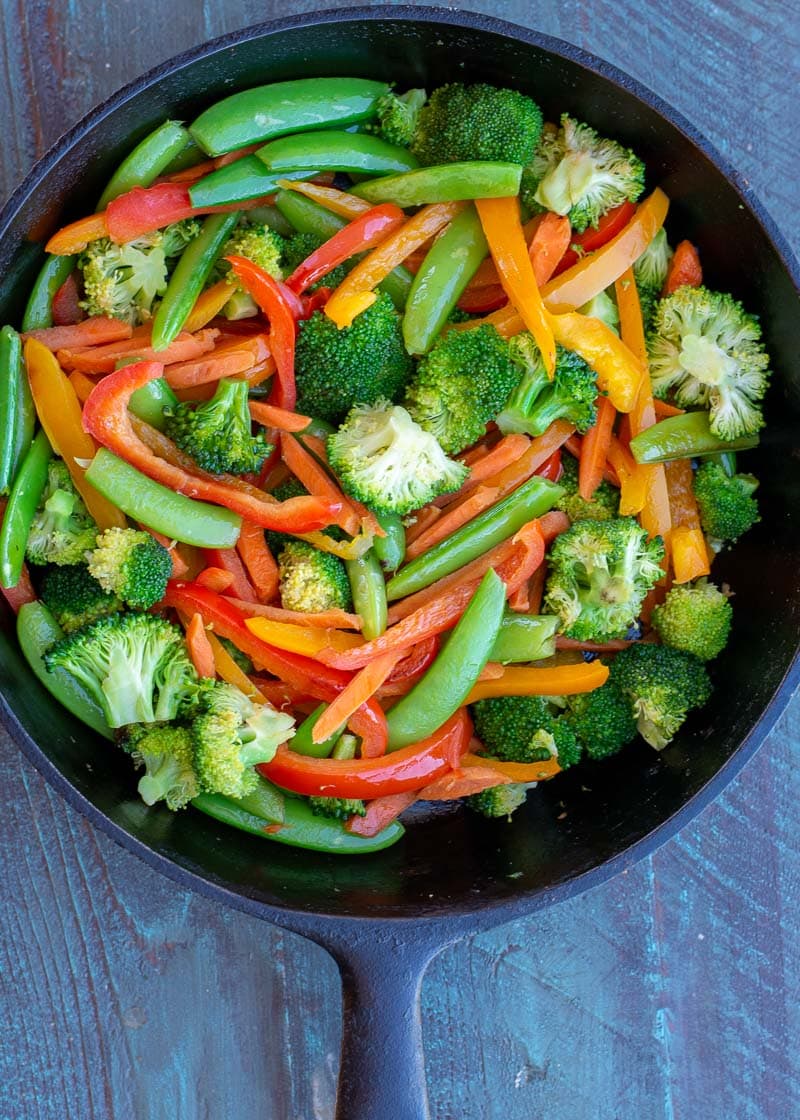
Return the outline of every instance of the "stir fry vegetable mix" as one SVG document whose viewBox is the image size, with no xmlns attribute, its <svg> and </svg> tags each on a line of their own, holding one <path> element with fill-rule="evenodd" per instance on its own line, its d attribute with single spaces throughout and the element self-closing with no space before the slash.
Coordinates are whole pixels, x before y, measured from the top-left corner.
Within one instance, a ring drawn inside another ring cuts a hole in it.
<svg viewBox="0 0 800 1120">
<path fill-rule="evenodd" d="M 18 618 L 20 645 L 37 678 L 77 717 L 118 743 L 139 770 L 140 797 L 176 812 L 188 804 L 233 827 L 298 847 L 353 854 L 381 849 L 403 835 L 397 817 L 417 800 L 458 800 L 490 819 L 511 817 L 532 787 L 581 762 L 612 756 L 638 736 L 661 750 L 711 691 L 706 665 L 724 649 L 733 623 L 729 589 L 712 581 L 713 557 L 758 521 L 757 479 L 738 470 L 736 453 L 757 445 L 769 372 L 758 323 L 731 295 L 704 288 L 699 253 L 688 241 L 671 248 L 663 225 L 669 203 L 634 152 L 566 114 L 550 123 L 524 94 L 483 84 L 397 92 L 381 82 L 330 78 L 285 82 L 231 95 L 186 127 L 169 120 L 138 144 L 111 179 L 94 212 L 54 234 L 20 326 L 0 329 L 1 492 L 0 583 Z"/>
</svg>

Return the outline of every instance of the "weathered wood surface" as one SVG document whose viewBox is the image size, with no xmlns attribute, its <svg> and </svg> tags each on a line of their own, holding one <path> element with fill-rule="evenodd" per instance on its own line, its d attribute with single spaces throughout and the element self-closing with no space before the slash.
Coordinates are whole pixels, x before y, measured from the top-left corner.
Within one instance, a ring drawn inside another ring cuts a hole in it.
<svg viewBox="0 0 800 1120">
<path fill-rule="evenodd" d="M 795 756 L 800 708 L 798 699 L 747 770 L 709 810 L 653 858 L 586 896 L 449 949 L 431 967 L 423 993 L 427 1065 L 435 1120 L 534 1120 L 792 1120 L 800 1116 L 797 1045 L 800 980 L 800 859 L 796 826 L 800 786 Z M 334 964 L 314 946 L 177 889 L 92 829 L 62 803 L 4 737 L 0 742 L 0 995 L 0 1120 L 256 1120 L 323 1120 L 331 1115 L 339 1037 L 339 988 Z M 573 41 L 619 64 L 680 108 L 746 175 L 796 249 L 799 164 L 796 136 L 800 14 L 795 3 L 730 0 L 723 5 L 595 0 L 524 4 L 518 1 L 492 5 L 494 13 Z M 0 194 L 8 193 L 50 141 L 107 93 L 166 57 L 203 39 L 287 11 L 287 6 L 246 0 L 176 0 L 166 8 L 149 0 L 10 0 L 0 6 L 0 112 L 5 128 Z M 292 12 L 315 7 L 294 1 Z"/>
</svg>

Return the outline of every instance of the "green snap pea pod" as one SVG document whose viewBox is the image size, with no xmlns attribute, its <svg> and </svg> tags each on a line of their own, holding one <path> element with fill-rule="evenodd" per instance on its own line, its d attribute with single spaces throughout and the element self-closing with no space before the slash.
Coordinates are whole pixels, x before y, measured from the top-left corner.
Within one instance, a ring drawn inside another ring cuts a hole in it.
<svg viewBox="0 0 800 1120">
<path fill-rule="evenodd" d="M 470 280 L 488 253 L 488 247 L 476 209 L 471 205 L 453 220 L 445 232 L 434 242 L 415 277 L 407 300 L 403 322 L 403 333 L 406 349 L 412 354 L 424 354 L 430 349 Z"/>
<path fill-rule="evenodd" d="M 734 477 L 737 472 L 737 458 L 735 452 L 722 452 L 716 455 L 709 456 L 710 459 L 718 464 L 729 478 Z"/>
<path fill-rule="evenodd" d="M 35 422 L 35 411 L 26 372 L 23 365 L 21 340 L 18 334 L 9 325 L 0 329 L 0 493 L 4 494 L 8 492 L 24 456 L 32 441 Z"/>
<path fill-rule="evenodd" d="M 157 351 L 164 349 L 171 343 L 181 330 L 229 236 L 238 222 L 239 214 L 235 212 L 213 215 L 205 219 L 200 234 L 188 244 L 181 255 L 169 281 L 162 300 L 154 317 L 152 331 L 152 347 Z"/>
<path fill-rule="evenodd" d="M 507 497 L 404 566 L 387 584 L 386 593 L 390 601 L 406 596 L 426 587 L 482 555 L 514 534 L 525 524 L 549 511 L 564 491 L 562 487 L 535 475 Z"/>
<path fill-rule="evenodd" d="M 481 198 L 504 197 L 518 195 L 522 169 L 520 165 L 505 162 L 473 161 L 427 167 L 368 181 L 353 188 L 351 193 L 373 203 L 392 202 L 403 208 L 425 204 Z"/>
<path fill-rule="evenodd" d="M 168 411 L 173 409 L 179 404 L 178 399 L 167 382 L 164 378 L 156 378 L 135 391 L 130 398 L 129 409 L 139 418 L 160 431 L 164 430 Z"/>
<path fill-rule="evenodd" d="M 336 430 L 332 425 L 322 419 L 312 418 L 309 424 L 301 433 L 302 434 L 315 436 L 324 440 Z"/>
<path fill-rule="evenodd" d="M 21 605 L 17 618 L 17 635 L 21 650 L 34 674 L 59 703 L 80 720 L 108 739 L 114 739 L 114 734 L 107 724 L 100 706 L 80 685 L 70 673 L 60 667 L 51 672 L 46 669 L 43 658 L 46 651 L 63 636 L 63 632 L 45 605 L 38 601 Z"/>
<path fill-rule="evenodd" d="M 190 127 L 191 135 L 209 156 L 215 156 L 255 143 L 292 133 L 316 130 L 326 126 L 342 127 L 374 116 L 377 99 L 388 92 L 388 84 L 365 79 L 332 77 L 286 81 L 240 91 L 217 102 L 199 116 Z"/>
<path fill-rule="evenodd" d="M 387 714 L 389 736 L 387 750 L 393 751 L 423 740 L 432 734 L 463 704 L 490 656 L 501 625 L 506 600 L 505 585 L 493 569 L 489 569 L 445 645 L 423 677 Z"/>
<path fill-rule="evenodd" d="M 189 189 L 191 204 L 198 208 L 217 205 L 227 205 L 268 195 L 275 191 L 278 180 L 285 179 L 293 180 L 309 178 L 312 172 L 298 171 L 275 172 L 269 169 L 254 155 L 249 155 L 217 169 L 196 182 Z"/>
<path fill-rule="evenodd" d="M 558 621 L 557 616 L 539 616 L 510 612 L 506 612 L 502 620 L 501 626 L 491 652 L 490 660 L 503 663 L 530 662 L 553 656 L 556 651 L 555 637 Z"/>
<path fill-rule="evenodd" d="M 666 418 L 641 432 L 631 440 L 630 449 L 636 461 L 642 464 L 657 463 L 686 458 L 699 457 L 726 452 L 734 452 L 755 447 L 760 443 L 758 435 L 746 436 L 730 441 L 721 439 L 710 431 L 709 414 L 700 410 Z"/>
<path fill-rule="evenodd" d="M 205 159 L 205 154 L 187 132 L 187 140 L 183 148 L 162 171 L 166 175 L 171 175 L 195 166 Z"/>
<path fill-rule="evenodd" d="M 45 260 L 35 281 L 23 314 L 21 330 L 26 331 L 47 328 L 53 326 L 52 303 L 55 294 L 73 272 L 77 258 L 73 256 L 60 256 L 48 255 Z"/>
<path fill-rule="evenodd" d="M 283 793 L 269 781 L 259 777 L 258 785 L 254 791 L 246 796 L 237 800 L 239 805 L 243 810 L 269 822 L 276 823 L 283 823 L 285 819 L 285 798 Z"/>
<path fill-rule="evenodd" d="M 185 148 L 189 138 L 188 131 L 179 123 L 168 120 L 159 126 L 141 141 L 123 161 L 108 183 L 97 204 L 97 211 L 104 210 L 111 201 L 138 186 L 148 187 Z"/>
<path fill-rule="evenodd" d="M 351 760 L 355 758 L 360 742 L 359 737 L 347 731 L 340 736 L 339 740 L 333 750 L 331 757 L 342 760 Z"/>
<path fill-rule="evenodd" d="M 286 136 L 272 141 L 257 150 L 256 155 L 270 171 L 293 171 L 304 170 L 310 172 L 331 171 L 380 175 L 401 173 L 419 167 L 418 161 L 407 149 L 390 143 L 377 136 L 368 134 L 353 134 L 342 131 L 319 131 Z"/>
<path fill-rule="evenodd" d="M 86 479 L 102 494 L 129 516 L 171 539 L 205 548 L 228 548 L 236 544 L 241 526 L 241 518 L 231 511 L 206 502 L 188 498 L 147 477 L 135 468 L 101 446 L 86 472 Z"/>
<path fill-rule="evenodd" d="M 280 190 L 277 194 L 275 203 L 278 210 L 291 224 L 297 232 L 315 235 L 326 240 L 330 238 L 347 224 L 346 220 L 294 191 Z M 380 289 L 388 294 L 398 310 L 403 310 L 413 281 L 413 275 L 402 265 L 396 267 L 379 285 Z"/>
<path fill-rule="evenodd" d="M 375 515 L 379 523 L 386 533 L 386 537 L 374 537 L 373 549 L 384 571 L 394 572 L 398 569 L 404 557 L 406 548 L 405 529 L 400 515 L 389 513 L 381 513 Z"/>
<path fill-rule="evenodd" d="M 354 609 L 362 618 L 362 634 L 368 641 L 378 637 L 385 631 L 387 623 L 387 602 L 384 578 L 381 565 L 372 547 L 362 557 L 345 561 L 353 599 Z"/>
<path fill-rule="evenodd" d="M 330 756 L 334 749 L 344 730 L 344 725 L 331 736 L 321 743 L 315 743 L 312 738 L 313 727 L 328 705 L 322 702 L 298 727 L 290 742 L 290 747 L 294 752 L 317 758 L 326 758 Z"/>
<path fill-rule="evenodd" d="M 41 430 L 31 444 L 23 460 L 12 486 L 0 529 L 0 584 L 7 589 L 16 586 L 20 578 L 28 536 L 36 510 L 46 485 L 48 466 L 53 453 L 45 433 Z"/>
<path fill-rule="evenodd" d="M 276 823 L 244 809 L 242 802 L 215 794 L 204 794 L 193 799 L 192 806 L 223 823 L 260 837 L 291 846 L 322 852 L 346 855 L 366 854 L 384 849 L 397 842 L 404 834 L 404 827 L 395 821 L 372 838 L 349 833 L 341 821 L 314 815 L 305 799 L 285 798 L 283 827 L 267 831 L 269 825 Z"/>
</svg>

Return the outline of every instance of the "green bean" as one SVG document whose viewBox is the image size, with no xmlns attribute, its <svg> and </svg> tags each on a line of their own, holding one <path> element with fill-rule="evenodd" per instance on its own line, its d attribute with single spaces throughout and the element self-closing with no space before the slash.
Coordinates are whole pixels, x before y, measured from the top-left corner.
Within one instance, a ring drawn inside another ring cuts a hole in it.
<svg viewBox="0 0 800 1120">
<path fill-rule="evenodd" d="M 35 411 L 26 372 L 22 360 L 22 349 L 20 337 L 10 326 L 0 329 L 0 493 L 7 494 L 19 468 L 23 457 L 32 441 L 35 421 Z"/>
<path fill-rule="evenodd" d="M 153 320 L 152 335 L 152 348 L 157 351 L 164 349 L 171 343 L 181 330 L 229 236 L 238 222 L 239 214 L 235 212 L 213 215 L 205 219 L 200 234 L 187 245 L 178 261 Z"/>
<path fill-rule="evenodd" d="M 490 660 L 503 663 L 530 662 L 553 656 L 556 651 L 555 634 L 558 623 L 557 616 L 545 615 L 541 616 L 507 612 L 503 618 L 500 629 L 491 652 Z"/>
<path fill-rule="evenodd" d="M 389 739 L 387 750 L 394 751 L 423 740 L 434 733 L 463 704 L 490 656 L 501 625 L 506 600 L 505 585 L 493 569 L 489 569 L 443 648 L 422 678 L 387 714 Z"/>
<path fill-rule="evenodd" d="M 344 730 L 344 725 L 335 732 L 327 739 L 320 743 L 314 743 L 312 736 L 313 727 L 328 705 L 322 702 L 298 727 L 290 742 L 290 747 L 294 752 L 317 758 L 325 758 L 330 756 L 334 749 Z"/>
<path fill-rule="evenodd" d="M 48 255 L 45 259 L 30 294 L 23 314 L 21 328 L 23 332 L 47 328 L 53 326 L 52 309 L 53 297 L 74 270 L 77 258 L 73 256 L 58 256 Z"/>
<path fill-rule="evenodd" d="M 0 529 L 0 584 L 6 588 L 16 587 L 21 574 L 27 541 L 33 519 L 47 482 L 48 466 L 53 453 L 45 433 L 41 430 L 28 449 L 12 486 Z"/>
<path fill-rule="evenodd" d="M 399 515 L 391 513 L 380 513 L 375 515 L 379 523 L 386 533 L 385 537 L 375 537 L 373 543 L 373 549 L 384 571 L 393 572 L 398 569 L 405 555 L 406 546 L 405 529 L 402 519 Z"/>
<path fill-rule="evenodd" d="M 361 616 L 363 636 L 369 640 L 379 637 L 386 630 L 387 620 L 387 605 L 385 584 L 382 570 L 373 547 L 361 557 L 344 561 L 350 583 L 355 611 Z"/>
<path fill-rule="evenodd" d="M 473 161 L 422 168 L 395 175 L 374 179 L 354 187 L 351 193 L 371 203 L 392 202 L 404 208 L 425 204 L 481 198 L 504 197 L 518 195 L 522 169 L 520 165 L 505 162 Z"/>
<path fill-rule="evenodd" d="M 167 413 L 178 405 L 178 399 L 166 380 L 162 378 L 157 378 L 142 386 L 133 393 L 130 399 L 129 408 L 136 416 L 158 430 L 163 431 L 166 425 Z"/>
<path fill-rule="evenodd" d="M 300 171 L 310 172 L 331 171 L 380 175 L 399 173 L 417 168 L 419 163 L 407 149 L 390 143 L 377 136 L 369 134 L 355 134 L 331 130 L 290 135 L 272 141 L 256 151 L 256 156 L 271 172 Z"/>
<path fill-rule="evenodd" d="M 166 121 L 142 140 L 123 161 L 108 183 L 97 204 L 97 211 L 104 210 L 111 201 L 138 186 L 147 187 L 154 181 L 186 146 L 190 138 L 187 130 L 177 122 Z"/>
<path fill-rule="evenodd" d="M 697 411 L 668 417 L 641 432 L 630 441 L 630 449 L 637 463 L 645 464 L 665 462 L 677 459 L 699 457 L 726 452 L 734 452 L 755 447 L 759 442 L 758 435 L 746 436 L 730 441 L 722 439 L 711 432 L 708 412 Z"/>
</svg>

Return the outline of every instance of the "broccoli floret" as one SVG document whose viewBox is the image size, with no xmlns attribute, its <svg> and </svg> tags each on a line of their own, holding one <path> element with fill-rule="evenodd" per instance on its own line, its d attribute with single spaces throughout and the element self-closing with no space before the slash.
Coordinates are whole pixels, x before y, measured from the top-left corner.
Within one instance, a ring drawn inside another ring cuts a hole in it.
<svg viewBox="0 0 800 1120">
<path fill-rule="evenodd" d="M 661 227 L 653 238 L 645 250 L 636 261 L 634 265 L 634 274 L 637 287 L 643 287 L 660 292 L 663 288 L 666 280 L 673 251 L 668 242 L 665 229 Z"/>
<path fill-rule="evenodd" d="M 487 754 L 503 761 L 529 763 L 557 757 L 561 768 L 566 769 L 580 759 L 581 747 L 566 717 L 552 714 L 550 706 L 545 698 L 510 696 L 478 701 L 473 707 L 475 730 Z"/>
<path fill-rule="evenodd" d="M 732 440 L 757 433 L 764 424 L 761 403 L 770 378 L 769 359 L 761 341 L 761 332 L 757 319 L 745 312 L 741 304 L 728 294 L 713 292 L 704 287 L 694 288 L 683 286 L 659 302 L 648 338 L 649 363 L 653 393 L 663 399 L 671 393 L 680 407 L 708 407 L 711 432 L 723 439 Z"/>
<path fill-rule="evenodd" d="M 118 596 L 104 590 L 84 564 L 48 568 L 42 577 L 39 595 L 65 633 L 70 633 L 122 608 L 122 604 Z"/>
<path fill-rule="evenodd" d="M 400 318 L 388 294 L 381 294 L 375 302 L 355 319 L 351 326 L 340 329 L 321 311 L 315 311 L 309 319 L 299 323 L 295 360 L 295 367 L 298 397 L 297 410 L 335 424 L 339 423 L 354 404 L 369 405 L 380 399 L 398 400 L 413 370 L 413 362 L 403 346 Z"/>
<path fill-rule="evenodd" d="M 691 710 L 704 704 L 710 696 L 711 686 L 704 664 L 692 654 L 672 647 L 646 643 L 637 643 L 619 653 L 612 663 L 609 679 L 625 693 L 633 705 L 638 731 L 647 742 L 657 750 L 663 749 L 672 739 Z"/>
<path fill-rule="evenodd" d="M 591 759 L 599 760 L 616 753 L 636 737 L 637 728 L 631 704 L 626 696 L 615 683 L 608 681 L 603 686 L 588 693 L 571 695 L 568 702 L 570 724 Z"/>
<path fill-rule="evenodd" d="M 565 491 L 556 503 L 556 507 L 566 513 L 572 522 L 583 520 L 601 521 L 614 519 L 618 516 L 619 504 L 619 490 L 603 479 L 590 500 L 583 499 L 578 492 L 579 470 L 577 459 L 565 452 L 562 456 L 562 474 L 558 481 Z"/>
<path fill-rule="evenodd" d="M 78 259 L 78 267 L 82 273 L 85 297 L 80 306 L 91 316 L 103 315 L 129 322 L 134 325 L 147 321 L 152 317 L 154 301 L 166 291 L 169 258 L 179 255 L 199 231 L 199 223 L 188 219 L 119 246 L 108 238 L 101 238 L 90 243 Z"/>
<path fill-rule="evenodd" d="M 703 661 L 715 658 L 727 644 L 732 622 L 732 609 L 728 596 L 714 584 L 705 579 L 701 579 L 692 584 L 676 585 L 669 591 L 663 604 L 655 607 L 652 614 L 652 624 L 664 644 L 693 654 Z"/>
<path fill-rule="evenodd" d="M 660 565 L 664 557 L 664 546 L 660 536 L 647 541 L 647 533 L 632 516 L 603 521 L 589 520 L 578 521 L 556 538 L 551 549 L 545 600 L 548 610 L 559 615 L 562 633 L 581 641 L 604 641 L 623 638 L 638 615 L 645 595 L 663 575 Z"/>
<path fill-rule="evenodd" d="M 346 611 L 352 608 L 352 600 L 349 582 L 344 564 L 338 557 L 320 550 L 304 541 L 289 539 L 281 551 L 279 558 L 279 585 L 282 606 L 286 609 L 310 613 L 321 612 L 338 608 Z"/>
<path fill-rule="evenodd" d="M 26 557 L 29 562 L 36 565 L 51 563 L 58 565 L 72 565 L 84 561 L 87 552 L 94 547 L 98 528 L 73 484 L 67 467 L 63 460 L 55 458 L 49 462 L 47 483 L 32 523 L 26 545 Z"/>
<path fill-rule="evenodd" d="M 246 381 L 221 378 L 212 398 L 195 406 L 187 402 L 180 403 L 167 414 L 166 434 L 203 469 L 213 474 L 230 473 L 236 474 L 257 473 L 272 448 L 262 433 L 252 435 L 252 423 L 248 406 L 248 385 Z"/>
<path fill-rule="evenodd" d="M 144 766 L 145 773 L 138 782 L 138 792 L 144 802 L 150 807 L 163 799 L 169 809 L 175 811 L 185 807 L 191 799 L 198 795 L 200 788 L 194 766 L 192 737 L 188 727 L 174 723 L 159 723 L 151 725 L 135 724 L 127 727 L 119 743 L 131 756 L 137 768 Z"/>
<path fill-rule="evenodd" d="M 758 504 L 753 495 L 759 483 L 754 476 L 747 474 L 728 475 L 720 464 L 713 461 L 704 461 L 697 469 L 694 479 L 694 492 L 703 529 L 714 541 L 727 542 L 734 541 L 759 521 Z"/>
<path fill-rule="evenodd" d="M 434 436 L 415 422 L 403 407 L 379 400 L 371 407 L 358 406 L 351 410 L 344 424 L 327 441 L 329 460 L 346 493 L 379 512 L 406 514 L 421 507 L 441 495 L 458 489 L 469 473 L 467 467 L 447 457 Z"/>
<path fill-rule="evenodd" d="M 488 788 L 465 799 L 469 808 L 489 818 L 505 818 L 510 819 L 515 810 L 525 803 L 529 787 L 526 783 L 508 783 Z"/>
<path fill-rule="evenodd" d="M 467 331 L 451 331 L 439 339 L 429 353 L 420 361 L 415 375 L 406 391 L 405 405 L 414 420 L 434 435 L 446 453 L 456 454 L 483 436 L 487 423 L 494 419 L 520 381 L 522 370 L 512 359 L 509 347 L 493 326 L 487 324 Z"/>
<path fill-rule="evenodd" d="M 158 615 L 129 612 L 109 615 L 60 639 L 44 656 L 45 664 L 49 672 L 60 667 L 73 676 L 100 705 L 110 727 L 175 719 L 193 704 L 197 695 L 199 682 L 187 652 L 182 630 Z"/>
<path fill-rule="evenodd" d="M 245 222 L 236 228 L 226 243 L 220 258 L 220 267 L 224 268 L 227 280 L 230 268 L 224 258 L 230 255 L 236 255 L 247 258 L 275 279 L 283 279 L 282 258 L 285 246 L 284 238 L 266 224 L 253 224 Z M 231 281 L 241 287 L 234 277 Z"/>
<path fill-rule="evenodd" d="M 627 200 L 635 202 L 644 190 L 645 168 L 643 162 L 630 150 L 613 141 L 601 137 L 589 126 L 563 114 L 558 133 L 546 132 L 524 178 L 523 201 L 568 217 L 574 231 L 581 233 L 590 225 L 596 228 L 600 219 L 606 212 Z M 532 194 L 533 182 L 538 183 Z"/>
<path fill-rule="evenodd" d="M 425 89 L 410 89 L 404 94 L 398 95 L 391 91 L 379 98 L 376 104 L 377 123 L 371 126 L 371 130 L 390 143 L 406 147 L 410 145 L 416 132 L 420 111 L 425 103 L 427 96 Z"/>
<path fill-rule="evenodd" d="M 532 99 L 514 90 L 499 88 L 483 83 L 468 85 L 453 83 L 434 90 L 428 102 L 420 110 L 411 149 L 423 165 L 476 160 L 507 161 L 524 165 L 530 161 L 542 134 L 543 120 L 541 109 Z"/>
<path fill-rule="evenodd" d="M 276 709 L 270 704 L 255 704 L 234 686 L 216 681 L 213 687 L 204 689 L 199 713 L 192 719 L 191 730 L 195 767 L 202 790 L 235 798 L 244 797 L 256 788 L 258 781 L 253 766 L 271 761 L 279 745 L 294 735 L 294 721 L 291 716 Z"/>
<path fill-rule="evenodd" d="M 535 436 L 541 436 L 555 420 L 562 418 L 573 424 L 580 432 L 584 432 L 594 424 L 597 416 L 595 402 L 598 393 L 595 373 L 579 355 L 560 346 L 556 347 L 556 365 L 553 380 L 549 379 L 538 348 L 529 332 L 523 332 L 510 340 L 509 352 L 522 371 L 521 380 L 511 393 L 497 419 L 498 426 L 503 433 L 520 432 Z"/>
<path fill-rule="evenodd" d="M 344 821 L 353 816 L 366 816 L 366 806 L 363 800 L 328 797 L 319 797 L 311 796 L 309 800 L 309 805 L 313 814 Z"/>
<path fill-rule="evenodd" d="M 281 263 L 285 275 L 289 276 L 293 271 L 325 242 L 326 238 L 309 233 L 295 233 L 284 241 Z M 310 287 L 310 291 L 316 291 L 319 287 L 336 288 L 349 273 L 352 262 L 343 262 Z"/>
<path fill-rule="evenodd" d="M 167 549 L 148 532 L 127 528 L 112 527 L 101 534 L 88 560 L 89 572 L 105 591 L 118 597 L 127 605 L 137 609 L 146 610 L 162 599 L 172 572 L 172 561 Z"/>
<path fill-rule="evenodd" d="M 620 322 L 618 308 L 615 300 L 608 290 L 603 290 L 586 303 L 577 309 L 584 316 L 598 319 L 618 335 Z"/>
</svg>

